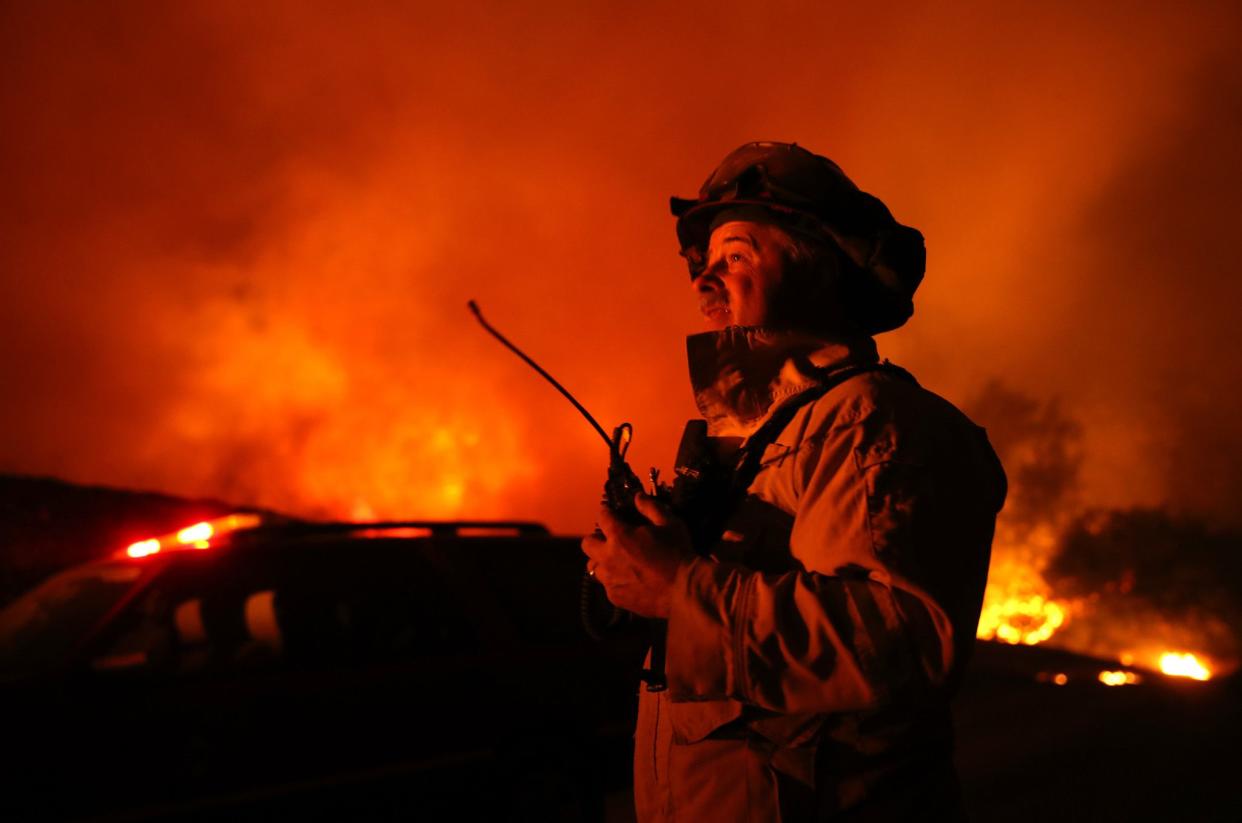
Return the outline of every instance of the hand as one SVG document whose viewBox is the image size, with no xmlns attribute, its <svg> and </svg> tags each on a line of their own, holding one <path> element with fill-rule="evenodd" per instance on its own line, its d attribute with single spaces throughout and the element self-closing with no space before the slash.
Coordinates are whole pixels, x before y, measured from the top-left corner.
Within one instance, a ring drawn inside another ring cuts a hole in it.
<svg viewBox="0 0 1242 823">
<path fill-rule="evenodd" d="M 655 498 L 644 493 L 637 493 L 635 502 L 638 512 L 649 522 L 637 525 L 619 520 L 608 507 L 601 507 L 596 532 L 582 539 L 582 549 L 588 557 L 588 568 L 604 587 L 611 603 L 644 617 L 668 619 L 673 585 L 680 566 L 694 557 L 688 527 Z"/>
</svg>

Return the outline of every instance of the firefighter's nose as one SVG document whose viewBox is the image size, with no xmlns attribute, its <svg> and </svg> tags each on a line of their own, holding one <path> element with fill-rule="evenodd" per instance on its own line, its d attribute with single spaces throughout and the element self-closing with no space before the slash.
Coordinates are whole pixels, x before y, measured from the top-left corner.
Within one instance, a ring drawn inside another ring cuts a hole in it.
<svg viewBox="0 0 1242 823">
<path fill-rule="evenodd" d="M 710 271 L 706 271 L 695 278 L 692 282 L 692 287 L 697 294 L 702 295 L 719 291 L 723 288 L 723 283 L 719 277 L 714 273 Z"/>
</svg>

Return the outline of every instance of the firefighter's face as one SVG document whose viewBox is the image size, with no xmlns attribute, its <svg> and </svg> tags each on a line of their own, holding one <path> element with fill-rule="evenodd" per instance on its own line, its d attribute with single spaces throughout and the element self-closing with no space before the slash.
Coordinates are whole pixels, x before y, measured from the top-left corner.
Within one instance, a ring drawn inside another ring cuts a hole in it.
<svg viewBox="0 0 1242 823">
<path fill-rule="evenodd" d="M 694 278 L 692 285 L 698 297 L 701 311 L 712 329 L 717 330 L 732 326 L 771 325 L 777 318 L 777 302 L 784 271 L 785 256 L 782 252 L 791 242 L 788 234 L 773 225 L 739 220 L 723 223 L 712 232 L 708 246 L 706 266 L 701 274 Z"/>
</svg>

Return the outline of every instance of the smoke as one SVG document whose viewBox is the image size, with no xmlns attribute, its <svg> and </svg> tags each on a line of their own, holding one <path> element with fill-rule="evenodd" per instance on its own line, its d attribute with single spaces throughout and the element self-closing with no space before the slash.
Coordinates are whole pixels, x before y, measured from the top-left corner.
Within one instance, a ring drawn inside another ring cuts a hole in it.
<svg viewBox="0 0 1242 823">
<path fill-rule="evenodd" d="M 1009 532 L 1010 543 L 1028 544 L 1039 529 L 1057 532 L 1078 513 L 1080 489 L 1080 470 L 1083 457 L 1082 428 L 1080 423 L 1064 411 L 1059 397 L 1041 401 L 1023 394 L 994 379 L 984 385 L 979 394 L 967 407 L 970 416 L 987 429 L 989 439 L 1005 467 L 1009 488 L 1001 523 Z"/>
<path fill-rule="evenodd" d="M 1094 511 L 1079 518 L 1064 535 L 1060 551 L 1046 570 L 1048 579 L 1060 595 L 1079 600 L 1079 615 L 1057 636 L 1057 642 L 1082 651 L 1109 656 L 1125 654 L 1154 658 L 1157 652 L 1170 649 L 1194 649 L 1235 666 L 1242 645 L 1242 534 L 1209 528 L 1201 521 L 1148 508 L 1120 511 Z"/>
<path fill-rule="evenodd" d="M 1075 470 L 1083 506 L 1161 505 L 1232 523 L 1242 464 L 1239 406 L 1236 254 L 1242 169 L 1231 158 L 1242 128 L 1236 44 L 1240 13 L 1230 4 L 1048 8 L 1048 4 L 846 9 L 795 4 L 678 4 L 400 5 L 44 2 L 0 9 L 0 171 L 8 187 L 0 208 L 0 381 L 0 470 L 153 489 L 328 516 L 533 516 L 570 531 L 589 526 L 607 459 L 602 444 L 564 402 L 473 326 L 463 304 L 476 297 L 491 319 L 572 388 L 604 423 L 635 423 L 635 466 L 668 465 L 682 420 L 693 415 L 680 338 L 698 327 L 665 208 L 668 194 L 691 194 L 720 156 L 747 139 L 792 139 L 829 155 L 929 239 L 930 266 L 911 325 L 880 340 L 884 352 L 952 400 L 974 397 L 993 375 L 1032 398 L 1062 397 L 1081 420 L 1081 435 L 1054 472 Z"/>
<path fill-rule="evenodd" d="M 1242 166 L 1230 157 L 1242 138 L 1242 75 L 1235 66 L 1212 60 L 1200 67 L 1186 93 L 1187 116 L 1150 144 L 1085 210 L 1079 236 L 1087 271 L 1102 273 L 1085 283 L 1078 299 L 1084 315 L 1099 327 L 1078 368 L 1096 387 L 1089 395 L 1096 404 L 1124 408 L 1131 426 L 1143 433 L 1137 442 L 1115 442 L 1114 449 L 1133 448 L 1160 479 L 1158 500 L 1184 515 L 1205 516 L 1236 529 L 1242 526 L 1242 512 L 1235 503 L 1242 494 L 1242 401 L 1242 326 L 1237 321 L 1242 253 L 1231 241 L 1242 233 L 1242 209 L 1238 208 Z M 1110 480 L 1113 487 L 1125 483 L 1124 474 Z"/>
<path fill-rule="evenodd" d="M 1005 466 L 1010 483 L 1008 499 L 999 519 L 987 600 L 1004 610 L 1008 598 L 1027 599 L 1036 594 L 1055 599 L 1067 618 L 1051 635 L 1050 644 L 1103 658 L 1128 660 L 1154 668 L 1165 651 L 1192 650 L 1209 660 L 1218 672 L 1235 668 L 1242 651 L 1242 533 L 1211 524 L 1202 514 L 1179 514 L 1173 501 L 1162 508 L 1106 509 L 1085 504 L 1080 472 L 1084 452 L 1083 425 L 1059 397 L 1035 399 L 996 381 L 990 381 L 967 407 L 972 417 L 987 427 L 989 438 Z M 1047 617 L 1037 613 L 1027 623 L 1040 626 Z"/>
</svg>

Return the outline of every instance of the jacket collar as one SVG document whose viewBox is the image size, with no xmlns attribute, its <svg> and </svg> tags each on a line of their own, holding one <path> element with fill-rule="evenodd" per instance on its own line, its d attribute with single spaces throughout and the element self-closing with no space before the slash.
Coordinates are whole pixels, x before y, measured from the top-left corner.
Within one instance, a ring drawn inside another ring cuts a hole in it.
<svg viewBox="0 0 1242 823">
<path fill-rule="evenodd" d="M 723 330 L 690 335 L 686 340 L 691 382 L 697 406 L 708 424 L 709 436 L 748 438 L 783 400 L 821 384 L 824 376 L 843 367 L 876 363 L 878 356 L 874 340 L 865 336 L 837 341 L 799 332 L 779 331 L 761 327 L 730 327 Z"/>
</svg>

